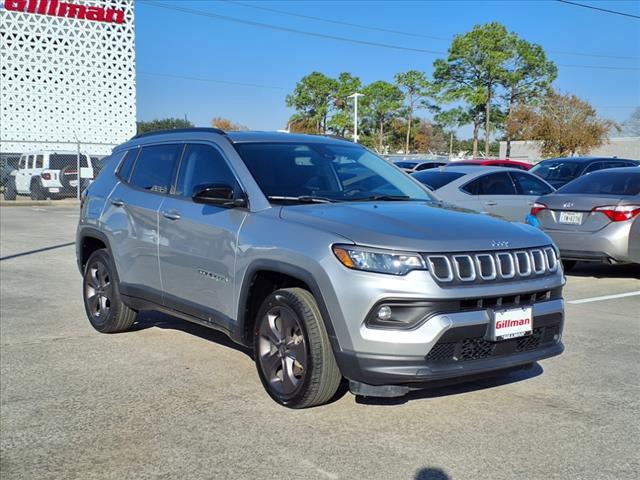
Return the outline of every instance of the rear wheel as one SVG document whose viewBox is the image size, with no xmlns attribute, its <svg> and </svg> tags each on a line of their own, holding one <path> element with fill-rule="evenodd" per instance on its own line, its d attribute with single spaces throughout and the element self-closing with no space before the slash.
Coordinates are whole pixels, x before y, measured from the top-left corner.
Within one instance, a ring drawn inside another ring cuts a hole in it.
<svg viewBox="0 0 640 480">
<path fill-rule="evenodd" d="M 35 179 L 31 181 L 30 190 L 30 196 L 32 200 L 46 200 L 46 194 L 44 188 L 43 188 L 39 179 Z"/>
<path fill-rule="evenodd" d="M 89 321 L 95 329 L 103 333 L 114 333 L 124 331 L 130 328 L 136 319 L 136 312 L 128 307 L 122 302 L 111 258 L 106 249 L 101 249 L 94 252 L 88 260 L 84 271 L 83 286 L 83 296 L 85 308 Z"/>
<path fill-rule="evenodd" d="M 572 270 L 575 266 L 577 262 L 578 261 L 572 260 L 562 260 L 563 270 L 566 272 L 568 272 Z"/>
<path fill-rule="evenodd" d="M 312 294 L 306 290 L 299 288 L 288 288 L 275 291 L 265 299 L 259 311 L 254 334 L 254 348 L 256 365 L 261 380 L 269 395 L 277 402 L 290 408 L 304 408 L 320 405 L 329 401 L 336 393 L 342 378 L 336 363 L 319 308 Z"/>
</svg>

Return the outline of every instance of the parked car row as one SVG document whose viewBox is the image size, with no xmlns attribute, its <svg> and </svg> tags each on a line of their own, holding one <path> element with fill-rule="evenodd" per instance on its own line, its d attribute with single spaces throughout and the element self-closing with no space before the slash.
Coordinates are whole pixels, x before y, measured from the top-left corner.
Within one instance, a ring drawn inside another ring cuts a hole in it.
<svg viewBox="0 0 640 480">
<path fill-rule="evenodd" d="M 577 261 L 620 263 L 640 263 L 640 161 L 611 158 L 568 158 L 543 161 L 529 172 L 493 166 L 477 168 L 487 162 L 455 162 L 446 167 L 413 173 L 414 177 L 435 193 L 440 200 L 452 205 L 502 217 L 512 221 L 526 222 L 542 229 L 555 240 L 567 270 L 572 268 Z"/>
</svg>

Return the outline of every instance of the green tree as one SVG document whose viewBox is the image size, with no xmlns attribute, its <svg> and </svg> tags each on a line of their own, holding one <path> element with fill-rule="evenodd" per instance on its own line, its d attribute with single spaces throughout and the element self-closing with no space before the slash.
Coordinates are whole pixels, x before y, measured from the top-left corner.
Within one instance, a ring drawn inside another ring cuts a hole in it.
<svg viewBox="0 0 640 480">
<path fill-rule="evenodd" d="M 382 81 L 376 81 L 364 88 L 362 92 L 364 96 L 362 99 L 364 119 L 375 135 L 374 145 L 377 151 L 381 153 L 384 151 L 385 143 L 385 130 L 392 120 L 401 113 L 403 99 L 403 95 L 398 87 L 388 82 Z"/>
<path fill-rule="evenodd" d="M 331 131 L 345 138 L 352 134 L 353 126 L 353 100 L 349 99 L 348 97 L 362 88 L 362 83 L 360 79 L 347 72 L 341 72 L 336 81 L 336 87 L 333 102 L 334 112 L 329 121 L 328 124 Z"/>
<path fill-rule="evenodd" d="M 329 115 L 337 87 L 337 81 L 328 77 L 320 72 L 314 72 L 302 78 L 297 84 L 293 93 L 286 97 L 286 106 L 296 109 L 296 120 L 305 119 L 312 121 L 315 126 L 315 133 L 320 133 L 325 134 L 327 131 Z"/>
<path fill-rule="evenodd" d="M 474 112 L 478 111 L 478 106 L 484 106 L 485 154 L 489 156 L 491 125 L 491 109 L 496 91 L 500 86 L 505 76 L 506 69 L 505 65 L 512 53 L 512 46 L 514 38 L 503 25 L 495 21 L 484 25 L 477 25 L 469 33 L 455 36 L 448 51 L 447 60 L 439 59 L 434 62 L 434 74 L 435 84 L 439 89 L 445 101 L 461 101 L 469 105 Z M 474 155 L 477 155 L 477 142 L 479 130 L 478 126 L 474 124 Z M 472 118 L 477 119 L 478 113 Z"/>
<path fill-rule="evenodd" d="M 166 118 L 162 119 L 155 119 L 151 121 L 137 121 L 137 134 L 153 131 L 177 129 L 182 128 L 193 128 L 194 124 L 186 119 L 176 118 Z"/>
<path fill-rule="evenodd" d="M 406 138 L 404 150 L 408 154 L 410 150 L 410 144 L 411 132 L 413 121 L 414 112 L 418 109 L 428 107 L 426 99 L 431 93 L 429 89 L 430 85 L 425 74 L 416 70 L 411 70 L 404 73 L 396 74 L 394 78 L 396 83 L 404 94 L 405 104 L 407 113 L 406 130 Z"/>
<path fill-rule="evenodd" d="M 530 43 L 523 39 L 515 38 L 512 48 L 512 54 L 508 61 L 504 77 L 502 83 L 505 89 L 506 111 L 506 121 L 507 127 L 505 131 L 506 149 L 506 156 L 509 157 L 511 153 L 511 143 L 513 131 L 512 122 L 513 111 L 518 104 L 527 104 L 540 99 L 546 94 L 557 76 L 557 68 L 553 62 L 547 59 L 543 48 L 539 45 Z"/>
</svg>

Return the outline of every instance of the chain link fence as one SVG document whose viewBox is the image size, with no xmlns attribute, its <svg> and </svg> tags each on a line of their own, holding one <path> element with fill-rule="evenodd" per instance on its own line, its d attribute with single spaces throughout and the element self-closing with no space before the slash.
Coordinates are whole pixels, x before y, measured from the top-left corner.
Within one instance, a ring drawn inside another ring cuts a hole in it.
<svg viewBox="0 0 640 480">
<path fill-rule="evenodd" d="M 69 143 L 43 142 L 28 142 L 35 143 L 28 151 L 18 152 L 0 152 L 0 189 L 4 201 L 29 200 L 55 200 L 69 198 L 80 198 L 82 193 L 98 174 L 102 167 L 107 152 L 116 145 L 100 145 L 100 154 L 91 154 L 96 150 L 95 143 L 84 143 L 78 142 L 74 151 L 69 149 Z"/>
</svg>

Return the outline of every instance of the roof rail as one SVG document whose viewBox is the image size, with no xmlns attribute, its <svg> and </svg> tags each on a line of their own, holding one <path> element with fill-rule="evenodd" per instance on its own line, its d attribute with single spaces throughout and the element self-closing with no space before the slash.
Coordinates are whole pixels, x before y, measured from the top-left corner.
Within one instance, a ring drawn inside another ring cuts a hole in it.
<svg viewBox="0 0 640 480">
<path fill-rule="evenodd" d="M 195 133 L 199 132 L 206 133 L 214 133 L 223 135 L 227 134 L 222 130 L 217 128 L 205 127 L 194 127 L 190 128 L 183 128 L 175 129 L 157 130 L 138 134 L 131 139 L 131 140 L 149 136 L 165 134 L 170 133 Z"/>
</svg>

